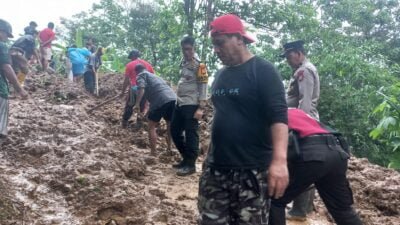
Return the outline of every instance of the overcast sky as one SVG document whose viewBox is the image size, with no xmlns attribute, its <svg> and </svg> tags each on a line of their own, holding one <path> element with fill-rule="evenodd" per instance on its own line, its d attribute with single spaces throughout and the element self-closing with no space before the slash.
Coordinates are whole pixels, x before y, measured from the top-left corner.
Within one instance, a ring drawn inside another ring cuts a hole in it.
<svg viewBox="0 0 400 225">
<path fill-rule="evenodd" d="M 14 37 L 19 37 L 20 34 L 23 34 L 23 29 L 28 25 L 30 21 L 35 21 L 38 25 L 38 29 L 39 31 L 46 27 L 48 22 L 54 22 L 57 28 L 60 24 L 60 17 L 70 18 L 74 15 L 82 11 L 86 11 L 90 9 L 93 3 L 98 3 L 100 0 L 1 0 L 2 4 L 0 8 L 0 18 L 8 21 L 12 25 Z"/>
</svg>

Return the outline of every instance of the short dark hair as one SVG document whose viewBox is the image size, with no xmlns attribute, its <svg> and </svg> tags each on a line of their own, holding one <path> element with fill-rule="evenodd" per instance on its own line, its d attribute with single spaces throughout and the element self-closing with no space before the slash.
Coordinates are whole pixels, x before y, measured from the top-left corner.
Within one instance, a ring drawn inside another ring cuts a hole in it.
<svg viewBox="0 0 400 225">
<path fill-rule="evenodd" d="M 31 21 L 29 24 L 30 26 L 37 27 L 38 26 L 36 22 L 35 21 Z"/>
<path fill-rule="evenodd" d="M 136 49 L 134 49 L 129 53 L 128 58 L 131 59 L 135 59 L 140 57 L 141 55 L 140 51 Z"/>
<path fill-rule="evenodd" d="M 138 74 L 142 72 L 142 71 L 146 69 L 144 65 L 142 64 L 137 64 L 135 67 L 135 72 Z"/>
<path fill-rule="evenodd" d="M 48 28 L 49 28 L 53 29 L 54 27 L 54 23 L 53 22 L 49 22 L 48 24 Z"/>
<path fill-rule="evenodd" d="M 191 36 L 186 36 L 182 38 L 181 43 L 180 41 L 181 46 L 188 44 L 192 46 L 196 45 L 195 44 L 195 39 Z"/>
</svg>

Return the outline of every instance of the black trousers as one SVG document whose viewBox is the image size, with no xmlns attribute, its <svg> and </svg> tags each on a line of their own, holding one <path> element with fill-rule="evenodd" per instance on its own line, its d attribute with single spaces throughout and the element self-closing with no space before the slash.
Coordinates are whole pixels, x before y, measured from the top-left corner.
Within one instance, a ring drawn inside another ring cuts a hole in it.
<svg viewBox="0 0 400 225">
<path fill-rule="evenodd" d="M 182 106 L 177 106 L 175 107 L 171 122 L 171 134 L 173 141 L 175 145 L 182 157 L 185 162 L 191 166 L 194 166 L 195 160 L 197 159 L 199 151 L 199 136 L 198 131 L 199 127 L 199 123 L 197 119 L 193 118 L 194 114 L 198 108 L 198 105 L 184 105 Z"/>
<path fill-rule="evenodd" d="M 289 165 L 289 172 L 290 180 L 289 185 L 285 192 L 284 196 L 278 199 L 272 199 L 271 204 L 269 223 L 271 225 L 286 225 L 285 212 L 285 206 L 297 196 L 308 188 L 311 184 L 315 184 L 317 190 L 328 210 L 338 225 L 362 225 L 361 220 L 352 207 L 353 201 L 353 196 L 346 175 L 348 158 L 340 146 L 340 145 L 329 146 L 325 144 L 311 145 L 300 145 L 301 150 L 307 151 L 307 160 L 303 159 Z M 313 158 L 313 152 L 315 152 L 315 158 Z"/>
<path fill-rule="evenodd" d="M 93 94 L 95 90 L 96 82 L 95 75 L 93 71 L 89 71 L 89 70 L 85 72 L 83 76 L 84 76 L 84 84 L 85 88 L 89 93 Z"/>
</svg>

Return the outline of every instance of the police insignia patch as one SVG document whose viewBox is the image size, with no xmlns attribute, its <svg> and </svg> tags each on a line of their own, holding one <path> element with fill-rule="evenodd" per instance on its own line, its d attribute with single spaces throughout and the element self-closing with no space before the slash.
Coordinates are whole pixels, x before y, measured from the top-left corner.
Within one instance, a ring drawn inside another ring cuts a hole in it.
<svg viewBox="0 0 400 225">
<path fill-rule="evenodd" d="M 304 78 L 304 70 L 301 70 L 296 73 L 296 77 L 298 81 L 302 81 Z"/>
</svg>

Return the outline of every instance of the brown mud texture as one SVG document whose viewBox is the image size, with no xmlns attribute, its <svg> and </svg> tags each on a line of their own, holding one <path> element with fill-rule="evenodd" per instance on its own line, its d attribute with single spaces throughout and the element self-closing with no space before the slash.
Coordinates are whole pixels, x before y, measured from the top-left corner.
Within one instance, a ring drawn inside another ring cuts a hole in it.
<svg viewBox="0 0 400 225">
<path fill-rule="evenodd" d="M 90 109 L 100 103 L 119 94 L 123 79 L 121 74 L 105 74 L 100 77 L 100 90 L 98 98 L 86 93 L 80 84 L 73 84 L 58 75 L 36 74 L 27 81 L 26 88 L 32 96 L 29 100 L 10 99 L 10 112 L 9 137 L 0 144 L 0 225 L 41 225 L 54 224 L 77 225 L 187 225 L 196 224 L 198 212 L 196 207 L 198 183 L 203 155 L 198 160 L 197 173 L 187 177 L 177 177 L 171 165 L 179 160 L 177 149 L 167 150 L 165 139 L 166 125 L 162 122 L 158 129 L 159 138 L 158 151 L 154 154 L 150 153 L 145 121 L 139 128 L 135 115 L 131 117 L 129 128 L 121 129 L 121 117 L 124 106 L 124 99 L 117 99 L 89 113 Z M 350 161 L 348 175 L 354 194 L 356 208 L 366 225 L 400 225 L 400 174 L 395 171 L 370 164 L 367 160 L 354 158 Z M 316 209 L 306 222 L 288 224 L 333 224 L 323 204 L 317 199 Z M 210 106 L 201 125 L 201 153 L 206 152 L 209 138 L 209 126 L 212 110 Z"/>
</svg>

